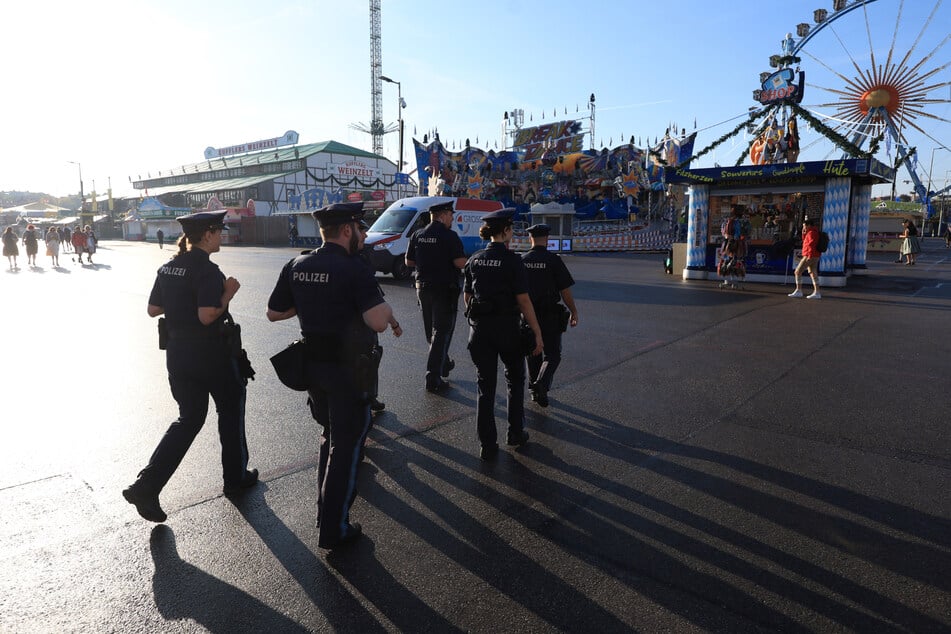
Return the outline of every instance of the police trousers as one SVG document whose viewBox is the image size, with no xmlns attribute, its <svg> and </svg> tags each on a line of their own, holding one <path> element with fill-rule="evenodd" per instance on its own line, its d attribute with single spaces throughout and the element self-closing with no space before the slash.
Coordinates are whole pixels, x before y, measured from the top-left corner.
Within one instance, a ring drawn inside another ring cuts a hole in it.
<svg viewBox="0 0 951 634">
<path fill-rule="evenodd" d="M 349 512 L 355 498 L 357 477 L 363 446 L 370 428 L 371 416 L 368 402 L 354 384 L 349 371 L 341 363 L 313 361 L 308 363 L 309 401 L 313 417 L 323 427 L 319 443 L 317 474 L 317 504 L 318 546 L 324 548 L 331 547 L 347 534 L 349 526 Z"/>
<path fill-rule="evenodd" d="M 448 375 L 448 356 L 457 316 L 460 291 L 457 287 L 439 287 L 425 286 L 416 290 L 422 312 L 424 330 L 427 342 L 430 346 L 426 370 L 426 386 L 431 387 L 440 383 L 441 377 Z"/>
<path fill-rule="evenodd" d="M 542 335 L 544 349 L 541 355 L 530 355 L 526 357 L 530 385 L 534 384 L 536 390 L 547 393 L 551 386 L 554 374 L 560 364 L 561 356 L 562 333 L 560 319 L 556 316 L 550 316 L 546 314 L 537 314 Z"/>
<path fill-rule="evenodd" d="M 497 445 L 497 433 L 494 410 L 499 359 L 506 369 L 504 373 L 507 385 L 507 410 L 508 430 L 509 434 L 521 432 L 524 427 L 524 397 L 525 363 L 520 349 L 518 321 L 517 315 L 480 317 L 471 329 L 468 344 L 470 355 L 476 367 L 478 392 L 476 413 L 478 438 L 483 446 Z"/>
<path fill-rule="evenodd" d="M 248 453 L 245 429 L 246 380 L 239 375 L 237 364 L 221 339 L 173 339 L 167 343 L 166 363 L 170 388 L 179 408 L 179 418 L 171 424 L 151 456 L 148 464 L 138 475 L 143 490 L 159 494 L 181 462 L 206 420 L 209 395 L 214 401 L 218 416 L 218 432 L 222 450 L 221 458 L 224 486 L 238 486 L 244 478 L 248 462 Z"/>
</svg>

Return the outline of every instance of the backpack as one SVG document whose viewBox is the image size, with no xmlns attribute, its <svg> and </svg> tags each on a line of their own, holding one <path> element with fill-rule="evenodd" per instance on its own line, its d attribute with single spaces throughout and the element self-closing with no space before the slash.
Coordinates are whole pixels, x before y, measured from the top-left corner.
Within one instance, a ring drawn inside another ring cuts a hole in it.
<svg viewBox="0 0 951 634">
<path fill-rule="evenodd" d="M 817 248 L 820 253 L 825 253 L 828 248 L 830 240 L 829 233 L 820 230 L 817 244 Z"/>
</svg>

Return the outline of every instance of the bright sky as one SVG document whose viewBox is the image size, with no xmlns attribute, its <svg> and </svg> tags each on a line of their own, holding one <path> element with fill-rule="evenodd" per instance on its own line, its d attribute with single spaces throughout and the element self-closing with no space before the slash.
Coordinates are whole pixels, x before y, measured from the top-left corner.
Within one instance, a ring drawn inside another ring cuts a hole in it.
<svg viewBox="0 0 951 634">
<path fill-rule="evenodd" d="M 110 180 L 116 196 L 133 191 L 129 179 L 201 160 L 204 149 L 281 136 L 287 130 L 299 131 L 301 144 L 332 140 L 371 150 L 371 138 L 349 127 L 371 119 L 369 9 L 366 0 L 33 0 L 1 4 L 4 91 L 0 130 L 0 189 L 42 191 L 59 196 L 78 192 L 80 162 L 86 191 L 104 192 Z M 595 146 L 617 146 L 633 136 L 654 141 L 672 122 L 691 131 L 697 121 L 699 150 L 733 128 L 740 120 L 704 129 L 747 112 L 770 55 L 780 53 L 780 40 L 800 22 L 812 23 L 813 8 L 831 8 L 831 0 L 642 1 L 484 0 L 473 4 L 429 0 L 382 0 L 383 74 L 401 82 L 406 127 L 405 160 L 412 159 L 411 138 L 436 128 L 447 147 L 469 141 L 487 150 L 500 143 L 503 112 L 521 107 L 532 124 L 585 116 L 585 103 L 593 92 L 597 99 Z M 833 70 L 854 77 L 849 54 L 864 68 L 870 48 L 864 12 L 859 8 L 821 32 L 805 48 Z M 927 172 L 934 147 L 934 190 L 945 185 L 951 171 L 951 129 L 949 123 L 918 118 L 931 140 L 912 130 L 909 144 L 917 146 L 923 171 Z M 882 65 L 890 47 L 900 0 L 875 0 L 867 9 L 877 62 Z M 933 8 L 934 0 L 905 1 L 895 50 L 896 60 L 908 51 Z M 807 81 L 804 106 L 830 102 L 836 96 L 810 84 L 839 89 L 845 82 L 807 55 L 801 55 Z M 940 6 L 908 62 L 913 66 L 947 35 L 951 6 Z M 800 161 L 839 157 L 829 143 L 801 124 L 804 151 Z M 748 142 L 741 135 L 702 159 L 698 166 L 732 165 Z M 946 102 L 926 105 L 927 112 L 951 120 L 950 89 L 944 85 L 928 95 Z M 396 121 L 397 86 L 383 83 L 383 121 Z M 926 72 L 951 62 L 951 45 L 944 45 L 920 69 Z M 397 161 L 397 134 L 385 136 L 384 155 Z M 928 79 L 927 86 L 950 81 L 947 67 Z M 912 189 L 899 180 L 898 194 Z M 833 115 L 834 108 L 809 108 Z"/>
</svg>

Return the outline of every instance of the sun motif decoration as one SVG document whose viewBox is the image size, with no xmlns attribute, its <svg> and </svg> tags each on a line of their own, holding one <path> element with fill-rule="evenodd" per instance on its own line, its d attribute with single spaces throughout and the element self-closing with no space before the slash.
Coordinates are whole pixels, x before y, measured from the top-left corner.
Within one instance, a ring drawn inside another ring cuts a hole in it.
<svg viewBox="0 0 951 634">
<path fill-rule="evenodd" d="M 908 64 L 909 52 L 899 63 L 893 63 L 891 52 L 884 66 L 876 63 L 872 54 L 870 68 L 864 70 L 852 61 L 857 73 L 850 78 L 840 73 L 835 73 L 845 84 L 845 88 L 822 88 L 839 96 L 837 100 L 818 106 L 832 109 L 832 116 L 842 128 L 853 130 L 892 124 L 893 131 L 902 142 L 906 142 L 904 131 L 906 125 L 928 135 L 923 122 L 925 118 L 946 123 L 950 121 L 927 111 L 927 105 L 946 101 L 929 97 L 934 91 L 947 86 L 948 82 L 934 81 L 934 77 L 948 66 L 948 64 L 925 70 L 926 62 L 931 58 L 930 54 L 912 66 Z"/>
</svg>

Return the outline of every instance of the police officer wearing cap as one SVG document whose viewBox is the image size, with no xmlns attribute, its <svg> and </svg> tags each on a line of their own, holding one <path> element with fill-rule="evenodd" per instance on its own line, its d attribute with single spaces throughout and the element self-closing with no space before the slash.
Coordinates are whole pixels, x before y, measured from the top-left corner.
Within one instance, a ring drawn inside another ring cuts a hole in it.
<svg viewBox="0 0 951 634">
<path fill-rule="evenodd" d="M 451 228 L 453 216 L 453 202 L 436 204 L 430 208 L 431 220 L 430 224 L 414 233 L 410 239 L 405 258 L 407 267 L 415 267 L 417 295 L 422 312 L 424 331 L 427 342 L 430 346 L 425 377 L 425 388 L 431 392 L 443 392 L 450 386 L 442 377 L 447 377 L 455 364 L 448 354 L 457 316 L 460 290 L 460 272 L 466 263 L 463 245 L 458 235 Z"/>
<path fill-rule="evenodd" d="M 168 429 L 135 482 L 123 491 L 123 495 L 146 520 L 164 522 L 167 516 L 159 504 L 159 494 L 177 468 L 205 421 L 210 397 L 214 400 L 218 415 L 218 431 L 222 448 L 222 465 L 225 494 L 236 494 L 258 482 L 258 469 L 247 471 L 248 453 L 245 431 L 245 403 L 247 379 L 253 375 L 249 365 L 242 366 L 235 353 L 235 329 L 227 308 L 241 285 L 232 277 L 226 278 L 209 256 L 220 250 L 224 211 L 196 213 L 178 218 L 184 232 L 178 243 L 179 253 L 159 269 L 148 302 L 148 313 L 151 317 L 164 316 L 160 323 L 160 348 L 164 342 L 169 383 L 179 409 L 179 417 Z"/>
<path fill-rule="evenodd" d="M 578 323 L 578 314 L 570 288 L 575 283 L 561 257 L 548 251 L 547 242 L 551 227 L 544 224 L 535 224 L 527 230 L 531 238 L 532 248 L 521 257 L 528 274 L 529 293 L 542 333 L 544 348 L 543 355 L 527 356 L 529 386 L 532 400 L 542 407 L 548 407 L 548 394 L 554 374 L 561 360 L 561 339 L 563 328 L 569 324 L 574 328 Z"/>
<path fill-rule="evenodd" d="M 326 206 L 314 212 L 324 244 L 314 251 L 298 256 L 284 266 L 268 301 L 267 318 L 276 321 L 297 317 L 306 346 L 309 402 L 313 416 L 322 427 L 317 470 L 317 511 L 318 547 L 334 549 L 349 545 L 361 536 L 363 530 L 359 524 L 350 522 L 349 513 L 356 494 L 357 471 L 364 442 L 370 427 L 370 392 L 376 369 L 371 357 L 377 334 L 391 327 L 396 335 L 400 327 L 379 289 L 373 270 L 355 255 L 360 247 L 360 222 L 363 218 L 362 203 L 339 203 Z"/>
<path fill-rule="evenodd" d="M 524 396 L 525 366 L 519 328 L 519 314 L 525 319 L 534 336 L 533 355 L 542 354 L 543 340 L 528 292 L 527 275 L 521 258 L 507 246 L 512 237 L 514 208 L 507 208 L 484 216 L 479 235 L 490 242 L 487 248 L 474 254 L 465 265 L 464 298 L 471 327 L 468 347 L 477 371 L 477 430 L 481 446 L 480 457 L 484 460 L 494 460 L 498 452 L 497 433 L 494 410 L 499 358 L 505 367 L 508 401 L 508 422 L 507 445 L 520 446 L 528 442 L 528 434 L 524 429 Z"/>
</svg>

